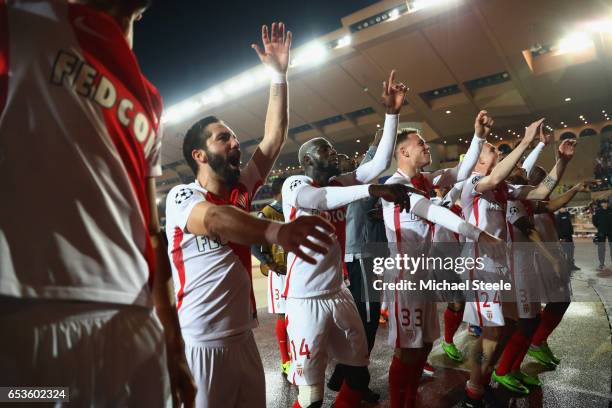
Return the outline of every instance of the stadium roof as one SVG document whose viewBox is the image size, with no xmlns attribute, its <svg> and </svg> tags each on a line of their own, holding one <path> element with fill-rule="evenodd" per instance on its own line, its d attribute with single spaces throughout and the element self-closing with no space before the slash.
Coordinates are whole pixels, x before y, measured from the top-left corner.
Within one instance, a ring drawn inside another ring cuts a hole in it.
<svg viewBox="0 0 612 408">
<path fill-rule="evenodd" d="M 289 138 L 277 166 L 296 165 L 296 151 L 301 143 L 315 136 L 325 136 L 334 142 L 340 151 L 351 153 L 359 146 L 364 150 L 376 129 L 384 121 L 384 111 L 379 102 L 381 84 L 392 68 L 398 70 L 398 78 L 411 87 L 407 96 L 408 105 L 402 112 L 402 122 L 421 122 L 425 138 L 455 144 L 473 132 L 473 119 L 479 109 L 487 109 L 495 118 L 495 132 L 499 138 L 520 132 L 524 124 L 544 115 L 552 129 L 574 128 L 578 130 L 590 123 L 605 121 L 612 108 L 612 7 L 596 0 L 548 0 L 526 1 L 488 0 L 410 0 L 406 2 L 382 1 L 343 18 L 342 28 L 292 51 L 292 66 L 289 71 L 290 91 L 290 127 Z M 166 185 L 180 174 L 190 174 L 182 159 L 181 148 L 184 132 L 198 117 L 215 115 L 227 122 L 239 137 L 245 160 L 251 155 L 263 133 L 268 94 L 268 77 L 262 67 L 253 67 L 240 75 L 168 108 L 164 116 L 165 130 L 163 157 L 165 172 L 160 184 Z"/>
</svg>

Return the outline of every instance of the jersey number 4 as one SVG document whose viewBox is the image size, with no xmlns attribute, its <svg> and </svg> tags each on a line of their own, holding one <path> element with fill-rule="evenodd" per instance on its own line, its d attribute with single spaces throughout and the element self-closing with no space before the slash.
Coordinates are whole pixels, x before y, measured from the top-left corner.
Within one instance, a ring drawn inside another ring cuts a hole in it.
<svg viewBox="0 0 612 408">
<path fill-rule="evenodd" d="M 306 356 L 307 359 L 310 359 L 310 352 L 308 346 L 305 342 L 305 338 L 303 338 L 301 342 L 299 353 L 300 356 Z M 297 361 L 297 356 L 295 344 L 293 340 L 291 340 L 291 344 L 293 352 L 292 354 L 292 358 Z"/>
</svg>

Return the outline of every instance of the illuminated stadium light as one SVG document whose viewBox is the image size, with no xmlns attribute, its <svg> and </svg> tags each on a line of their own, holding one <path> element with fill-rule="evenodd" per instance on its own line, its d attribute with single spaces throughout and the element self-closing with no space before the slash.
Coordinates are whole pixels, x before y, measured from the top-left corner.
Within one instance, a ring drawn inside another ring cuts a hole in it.
<svg viewBox="0 0 612 408">
<path fill-rule="evenodd" d="M 360 143 L 360 139 L 357 139 L 356 142 L 359 143 Z"/>
<path fill-rule="evenodd" d="M 204 104 L 209 104 L 220 103 L 224 98 L 224 93 L 219 89 L 216 88 L 205 94 L 202 98 L 203 101 L 205 101 Z"/>
<path fill-rule="evenodd" d="M 594 21 L 584 24 L 584 28 L 588 31 L 595 33 L 612 33 L 612 19 L 603 19 Z"/>
<path fill-rule="evenodd" d="M 380 124 L 375 125 L 378 127 L 376 128 L 380 128 Z"/>
<path fill-rule="evenodd" d="M 194 100 L 187 100 L 176 105 L 171 106 L 162 117 L 162 122 L 170 124 L 179 122 L 187 118 L 195 113 L 198 109 L 202 107 L 202 103 Z"/>
<path fill-rule="evenodd" d="M 347 34 L 348 35 L 346 35 L 342 37 L 338 40 L 336 48 L 342 48 L 350 45 L 352 40 L 351 36 Z"/>
<path fill-rule="evenodd" d="M 444 4 L 449 3 L 454 0 L 414 0 L 411 5 L 411 11 L 415 11 L 427 8 Z"/>
<path fill-rule="evenodd" d="M 297 53 L 296 57 L 292 60 L 292 66 L 306 65 L 307 64 L 309 65 L 318 64 L 324 61 L 328 53 L 328 49 L 320 42 L 314 42 L 305 46 L 301 51 Z"/>
<path fill-rule="evenodd" d="M 573 99 L 571 97 L 567 97 L 563 100 L 566 102 L 569 102 Z"/>
<path fill-rule="evenodd" d="M 560 40 L 557 47 L 560 54 L 578 52 L 593 46 L 592 38 L 586 34 L 579 32 L 575 32 L 564 37 Z"/>
<path fill-rule="evenodd" d="M 393 21 L 399 18 L 400 14 L 399 9 L 395 8 L 397 9 L 393 9 L 390 13 L 389 11 L 389 19 L 386 21 Z"/>
<path fill-rule="evenodd" d="M 453 112 L 450 110 L 446 110 L 445 112 L 446 114 L 450 114 Z"/>
</svg>

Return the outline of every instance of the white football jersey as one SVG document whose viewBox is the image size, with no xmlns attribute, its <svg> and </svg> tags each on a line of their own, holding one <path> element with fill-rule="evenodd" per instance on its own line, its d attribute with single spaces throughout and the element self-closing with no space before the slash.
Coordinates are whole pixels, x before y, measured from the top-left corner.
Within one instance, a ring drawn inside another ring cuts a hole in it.
<svg viewBox="0 0 612 408">
<path fill-rule="evenodd" d="M 428 254 L 433 237 L 433 223 L 416 215 L 411 211 L 404 211 L 400 212 L 400 207 L 391 202 L 382 199 L 383 216 L 388 243 L 392 256 L 398 253 L 413 256 L 418 256 L 422 254 Z M 431 190 L 431 186 L 422 174 L 411 179 L 398 169 L 392 176 L 388 178 L 385 184 L 401 184 L 429 191 Z M 416 194 L 411 195 L 411 205 L 415 200 L 427 198 Z"/>
<path fill-rule="evenodd" d="M 159 122 L 163 103 L 157 91 L 145 78 L 117 23 L 106 14 L 84 5 L 70 4 L 65 1 L 0 1 L 0 295 L 25 298 L 61 299 L 151 306 L 150 287 L 154 265 L 154 256 L 149 237 L 150 204 L 146 195 L 145 178 L 161 175 L 160 157 L 161 139 Z"/>
<path fill-rule="evenodd" d="M 456 243 L 460 242 L 460 235 L 448 229 L 436 224 L 432 225 L 433 231 L 433 242 L 442 243 Z M 464 218 L 460 207 L 455 204 L 447 203 L 442 199 L 438 197 L 434 197 L 430 199 L 434 204 L 441 206 L 445 206 L 450 205 L 449 210 L 462 218 Z"/>
<path fill-rule="evenodd" d="M 484 176 L 475 172 L 471 177 L 466 180 L 464 184 L 461 196 L 461 206 L 465 219 L 472 224 L 494 236 L 504 240 L 506 239 L 506 209 L 508 200 L 519 196 L 522 186 L 516 186 L 501 182 L 495 189 L 480 193 L 475 190 L 478 183 Z M 470 238 L 465 241 L 471 242 Z"/>
<path fill-rule="evenodd" d="M 334 225 L 336 231 L 333 244 L 328 248 L 328 253 L 324 255 L 315 253 L 309 249 L 304 248 L 305 252 L 316 259 L 316 265 L 308 264 L 291 252 L 288 255 L 287 262 L 288 266 L 284 294 L 286 298 L 308 298 L 336 292 L 346 287 L 343 279 L 345 235 L 346 221 L 346 206 L 334 210 L 322 211 L 314 209 L 297 207 L 297 198 L 301 189 L 308 185 L 318 187 L 311 178 L 303 175 L 290 176 L 284 183 L 282 189 L 283 211 L 286 221 L 291 221 L 302 215 L 319 215 Z M 338 181 L 332 181 L 329 186 L 342 186 Z"/>
<path fill-rule="evenodd" d="M 187 221 L 195 205 L 204 201 L 218 205 L 232 205 L 249 212 L 252 198 L 261 184 L 261 178 L 254 163 L 250 162 L 246 169 L 242 171 L 239 183 L 232 191 L 229 200 L 225 200 L 207 191 L 196 181 L 187 185 L 174 186 L 167 195 L 166 204 L 166 232 L 169 244 L 168 253 L 171 263 L 180 325 L 184 338 L 197 342 L 213 340 L 239 334 L 257 325 L 255 300 L 252 287 L 251 258 L 250 247 L 229 242 L 221 242 L 211 237 L 191 234 L 187 229 Z"/>
<path fill-rule="evenodd" d="M 521 218 L 526 218 L 533 223 L 533 208 L 531 203 L 527 200 L 509 200 L 507 207 L 507 214 L 506 212 L 508 231 L 507 242 L 511 243 L 516 242 L 530 242 L 529 238 L 517 228 L 513 225 Z"/>
</svg>

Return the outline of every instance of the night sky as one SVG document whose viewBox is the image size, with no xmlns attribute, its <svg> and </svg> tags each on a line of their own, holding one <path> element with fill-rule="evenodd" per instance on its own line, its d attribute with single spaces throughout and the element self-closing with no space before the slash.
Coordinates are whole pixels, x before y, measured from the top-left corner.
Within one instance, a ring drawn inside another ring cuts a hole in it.
<svg viewBox="0 0 612 408">
<path fill-rule="evenodd" d="M 157 86 L 164 98 L 166 107 L 258 64 L 259 60 L 250 46 L 254 41 L 261 45 L 260 25 L 282 20 L 293 33 L 293 49 L 311 40 L 341 27 L 341 18 L 376 2 L 372 0 L 332 0 L 238 1 L 216 0 L 186 1 L 154 0 L 153 4 L 135 28 L 134 49 L 145 75 Z"/>
</svg>

